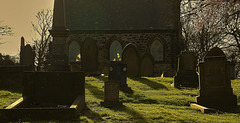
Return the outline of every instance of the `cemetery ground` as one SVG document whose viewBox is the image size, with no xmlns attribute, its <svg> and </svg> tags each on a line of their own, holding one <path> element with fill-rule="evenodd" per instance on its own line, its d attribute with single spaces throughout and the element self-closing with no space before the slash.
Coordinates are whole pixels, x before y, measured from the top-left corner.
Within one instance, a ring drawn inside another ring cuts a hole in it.
<svg viewBox="0 0 240 123">
<path fill-rule="evenodd" d="M 132 92 L 124 92 L 120 91 L 120 102 L 123 102 L 123 107 L 106 108 L 100 106 L 100 102 L 103 101 L 104 95 L 104 83 L 107 79 L 107 77 L 86 77 L 86 83 L 85 87 L 86 95 L 86 102 L 87 108 L 83 112 L 80 117 L 66 122 L 133 122 L 137 122 L 141 123 L 146 122 L 152 123 L 150 122 L 240 122 L 240 113 L 230 113 L 222 112 L 210 114 L 202 114 L 199 110 L 191 108 L 189 105 L 190 102 L 195 102 L 195 97 L 197 94 L 197 89 L 186 88 L 182 89 L 177 89 L 170 86 L 173 81 L 173 78 L 149 77 L 144 77 L 140 78 L 134 77 L 127 78 L 127 82 L 129 87 L 134 91 Z M 21 97 L 21 91 L 11 90 L 0 90 L 0 108 L 4 108 Z M 238 96 L 238 106 L 240 106 L 240 79 L 235 79 L 237 80 L 232 80 L 232 86 L 234 94 Z M 20 121 L 32 121 L 28 119 L 24 119 Z"/>
</svg>

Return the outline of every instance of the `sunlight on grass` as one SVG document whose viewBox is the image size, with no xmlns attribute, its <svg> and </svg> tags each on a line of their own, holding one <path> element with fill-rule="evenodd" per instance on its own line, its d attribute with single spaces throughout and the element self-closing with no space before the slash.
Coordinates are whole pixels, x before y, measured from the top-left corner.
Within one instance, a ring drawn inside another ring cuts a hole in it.
<svg viewBox="0 0 240 123">
<path fill-rule="evenodd" d="M 6 108 L 6 107 L 14 102 L 22 96 L 21 93 L 21 92 L 10 90 L 0 90 L 0 109 Z"/>
<path fill-rule="evenodd" d="M 107 79 L 107 77 L 98 78 L 90 77 L 86 77 L 86 99 L 87 105 L 90 109 L 92 111 L 100 115 L 103 121 L 112 122 L 175 122 L 240 122 L 240 115 L 231 113 L 219 114 L 203 114 L 199 111 L 188 106 L 190 102 L 195 102 L 195 97 L 197 93 L 197 89 L 177 89 L 170 86 L 174 78 L 165 78 L 157 77 L 153 78 L 149 77 L 145 77 L 139 78 L 135 77 L 127 78 L 127 82 L 129 87 L 131 87 L 134 93 L 124 93 L 120 91 L 120 101 L 124 103 L 124 107 L 114 108 L 105 108 L 100 106 L 100 102 L 103 101 L 103 95 L 104 87 L 104 83 Z M 234 93 L 240 96 L 240 85 L 239 80 L 235 80 L 232 82 Z M 100 120 L 96 120 L 89 118 L 89 120 L 97 122 L 103 122 Z M 95 92 L 91 91 L 95 89 Z M 237 101 L 240 102 L 240 100 Z"/>
<path fill-rule="evenodd" d="M 139 78 L 135 77 L 127 78 L 127 82 L 129 87 L 133 90 L 133 93 L 125 93 L 121 91 L 119 97 L 124 106 L 122 107 L 109 108 L 105 108 L 100 106 L 100 102 L 103 101 L 104 95 L 104 81 L 107 81 L 108 77 L 86 77 L 86 86 L 85 90 L 86 94 L 86 102 L 87 108 L 82 114 L 82 116 L 75 122 L 84 122 L 88 123 L 101 122 L 122 122 L 127 123 L 136 122 L 140 122 L 142 123 L 147 122 L 151 123 L 154 122 L 158 123 L 159 122 L 223 122 L 221 123 L 230 122 L 240 122 L 240 114 L 229 113 L 217 114 L 203 114 L 199 111 L 190 107 L 189 104 L 191 102 L 195 102 L 195 97 L 197 93 L 197 89 L 185 88 L 187 89 L 177 89 L 170 86 L 174 78 L 165 78 L 157 77 L 153 78 L 149 77 L 145 77 Z M 0 90 L 0 108 L 4 108 L 22 96 L 20 92 L 5 90 Z M 238 105 L 240 105 L 240 79 L 232 80 L 232 85 L 233 91 L 238 97 Z"/>
</svg>

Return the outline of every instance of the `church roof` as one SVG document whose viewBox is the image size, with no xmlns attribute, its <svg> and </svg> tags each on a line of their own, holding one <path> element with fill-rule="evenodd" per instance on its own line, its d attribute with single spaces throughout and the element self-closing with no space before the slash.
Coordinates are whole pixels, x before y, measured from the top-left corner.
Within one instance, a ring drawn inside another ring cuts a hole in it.
<svg viewBox="0 0 240 123">
<path fill-rule="evenodd" d="M 174 29 L 178 29 L 179 20 L 179 16 L 180 12 L 179 7 L 180 0 L 65 0 L 66 16 L 66 20 L 67 28 L 71 30 L 157 30 Z"/>
</svg>

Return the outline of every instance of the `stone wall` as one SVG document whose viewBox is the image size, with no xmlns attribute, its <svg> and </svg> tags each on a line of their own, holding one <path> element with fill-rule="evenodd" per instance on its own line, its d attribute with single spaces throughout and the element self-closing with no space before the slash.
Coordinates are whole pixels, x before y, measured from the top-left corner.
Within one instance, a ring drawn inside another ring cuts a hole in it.
<svg viewBox="0 0 240 123">
<path fill-rule="evenodd" d="M 81 47 L 84 41 L 89 39 L 90 38 L 96 41 L 97 46 L 98 50 L 98 72 L 108 74 L 104 72 L 110 62 L 109 59 L 109 51 L 111 43 L 116 40 L 120 42 L 123 48 L 129 43 L 133 43 L 137 48 L 141 57 L 142 55 L 146 53 L 150 53 L 150 50 L 152 42 L 157 39 L 164 45 L 164 60 L 160 62 L 155 62 L 154 65 L 154 75 L 156 76 L 160 76 L 163 72 L 169 74 L 166 76 L 173 76 L 176 70 L 177 62 L 177 55 L 179 54 L 180 50 L 178 39 L 178 35 L 177 33 L 172 31 L 150 32 L 137 32 L 105 33 L 89 33 L 85 34 L 81 32 L 76 32 L 72 31 L 72 33 L 68 38 L 68 47 L 73 41 L 77 41 Z"/>
</svg>

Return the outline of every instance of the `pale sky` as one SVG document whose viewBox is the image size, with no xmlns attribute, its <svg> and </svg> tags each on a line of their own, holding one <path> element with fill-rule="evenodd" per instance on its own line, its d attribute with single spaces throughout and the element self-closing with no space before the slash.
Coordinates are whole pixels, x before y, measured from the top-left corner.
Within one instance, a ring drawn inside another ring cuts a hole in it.
<svg viewBox="0 0 240 123">
<path fill-rule="evenodd" d="M 20 39 L 23 35 L 25 39 L 25 41 L 31 41 L 33 36 L 35 36 L 33 30 L 31 23 L 32 22 L 36 21 L 35 16 L 37 13 L 43 9 L 53 9 L 53 6 L 54 0 L 0 0 L 0 21 L 5 21 L 1 24 L 10 25 L 13 29 L 14 35 L 12 36 L 3 36 L 0 40 L 0 42 L 7 42 L 4 44 L 0 45 L 0 53 L 15 55 L 19 53 L 20 47 Z"/>
</svg>

